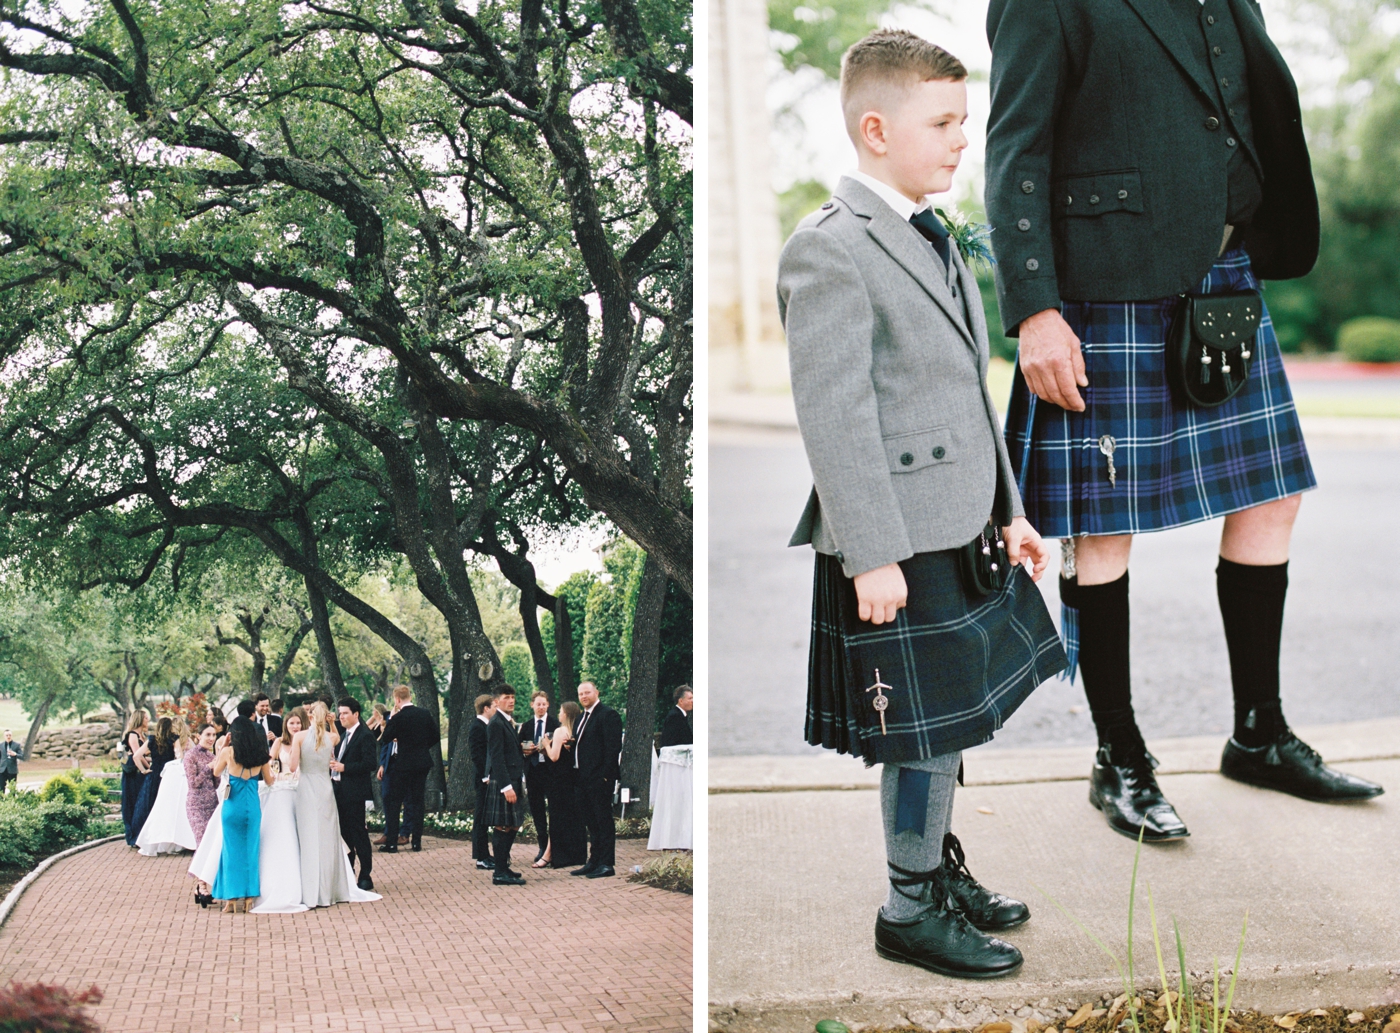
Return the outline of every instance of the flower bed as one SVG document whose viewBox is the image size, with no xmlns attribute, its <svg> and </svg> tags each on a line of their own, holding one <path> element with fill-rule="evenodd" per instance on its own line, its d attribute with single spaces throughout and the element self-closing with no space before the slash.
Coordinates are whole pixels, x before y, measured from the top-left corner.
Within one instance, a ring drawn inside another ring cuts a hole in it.
<svg viewBox="0 0 1400 1033">
<path fill-rule="evenodd" d="M 468 839 L 472 836 L 474 816 L 471 812 L 440 811 L 427 813 L 424 832 L 445 838 Z M 622 839 L 647 838 L 650 834 L 650 818 L 638 818 L 614 819 L 617 838 Z M 538 842 L 532 818 L 527 815 L 518 837 L 521 842 Z M 371 832 L 382 832 L 384 828 L 384 815 L 376 810 L 367 816 L 367 826 Z"/>
</svg>

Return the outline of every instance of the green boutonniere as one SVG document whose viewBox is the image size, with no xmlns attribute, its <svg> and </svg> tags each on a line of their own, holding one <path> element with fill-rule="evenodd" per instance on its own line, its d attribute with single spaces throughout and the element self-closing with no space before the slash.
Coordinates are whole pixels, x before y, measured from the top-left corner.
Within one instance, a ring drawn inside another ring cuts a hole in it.
<svg viewBox="0 0 1400 1033">
<path fill-rule="evenodd" d="M 984 224 L 973 222 L 961 213 L 956 211 L 951 214 L 941 208 L 935 210 L 947 229 L 952 240 L 957 246 L 967 264 L 979 263 L 989 268 L 995 264 L 995 259 L 989 245 L 991 229 Z"/>
</svg>

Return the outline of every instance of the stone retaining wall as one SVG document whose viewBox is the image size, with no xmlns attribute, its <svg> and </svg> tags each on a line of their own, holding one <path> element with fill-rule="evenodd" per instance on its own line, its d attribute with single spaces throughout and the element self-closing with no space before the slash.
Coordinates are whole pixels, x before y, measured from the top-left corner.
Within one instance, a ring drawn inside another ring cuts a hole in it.
<svg viewBox="0 0 1400 1033">
<path fill-rule="evenodd" d="M 71 758 L 87 759 L 113 756 L 120 738 L 121 727 L 119 723 L 99 722 L 69 728 L 44 730 L 39 733 L 32 750 L 31 760 Z"/>
</svg>

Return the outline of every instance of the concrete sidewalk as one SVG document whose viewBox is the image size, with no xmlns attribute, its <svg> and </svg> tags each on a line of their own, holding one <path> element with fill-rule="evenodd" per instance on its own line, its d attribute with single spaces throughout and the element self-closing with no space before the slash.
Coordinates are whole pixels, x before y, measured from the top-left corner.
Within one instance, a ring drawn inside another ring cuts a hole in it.
<svg viewBox="0 0 1400 1033">
<path fill-rule="evenodd" d="M 1030 904 L 1032 921 L 1007 935 L 1027 956 L 1025 967 L 1012 979 L 965 983 L 879 959 L 872 948 L 873 918 L 886 893 L 878 810 L 878 772 L 843 757 L 714 757 L 710 763 L 709 967 L 712 1029 L 810 1030 L 816 1019 L 962 1029 L 1019 1010 L 1046 1018 L 1120 986 L 1113 963 L 1041 893 L 1052 896 L 1123 959 L 1134 842 L 1113 833 L 1085 798 L 1092 748 L 981 749 L 966 752 L 967 785 L 957 796 L 954 823 L 977 879 Z M 1151 886 L 1169 972 L 1175 968 L 1171 921 L 1180 923 L 1189 969 L 1208 980 L 1213 958 L 1230 968 L 1246 910 L 1250 918 L 1235 1005 L 1279 1012 L 1337 1004 L 1361 1007 L 1400 999 L 1400 719 L 1299 729 L 1330 762 L 1390 787 L 1387 796 L 1349 806 L 1316 804 L 1234 783 L 1217 774 L 1221 738 L 1152 741 L 1162 787 L 1193 831 L 1190 840 L 1142 850 L 1134 938 L 1138 987 L 1157 982 L 1146 889 Z"/>
</svg>

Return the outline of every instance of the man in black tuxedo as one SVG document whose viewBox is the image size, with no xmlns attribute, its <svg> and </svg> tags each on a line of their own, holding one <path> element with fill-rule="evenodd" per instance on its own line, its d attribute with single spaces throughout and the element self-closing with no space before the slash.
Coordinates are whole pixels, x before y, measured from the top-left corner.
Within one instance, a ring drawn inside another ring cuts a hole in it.
<svg viewBox="0 0 1400 1033">
<path fill-rule="evenodd" d="M 276 736 L 281 736 L 283 729 L 283 717 L 284 703 L 280 697 L 269 702 L 270 712 L 267 719 L 267 728 Z"/>
<path fill-rule="evenodd" d="M 518 732 L 510 715 L 514 709 L 514 689 L 509 685 L 502 685 L 495 696 L 495 712 L 488 726 L 486 811 L 480 816 L 481 823 L 492 826 L 492 853 L 494 861 L 493 885 L 525 885 L 524 877 L 510 869 L 510 855 L 514 840 L 522 823 L 525 763 Z"/>
<path fill-rule="evenodd" d="M 373 799 L 370 777 L 377 767 L 377 748 L 375 737 L 360 721 L 361 706 L 358 700 L 348 697 L 340 702 L 338 709 L 339 722 L 344 731 L 330 766 L 342 838 L 350 850 L 352 867 L 356 858 L 360 861 L 358 885 L 362 890 L 372 890 L 372 850 L 366 825 L 366 802 Z"/>
<path fill-rule="evenodd" d="M 476 720 L 472 722 L 468 731 L 468 748 L 474 774 L 475 803 L 473 829 L 473 858 L 478 869 L 493 870 L 495 866 L 490 851 L 490 829 L 485 820 L 488 780 L 486 774 L 486 766 L 488 747 L 488 727 L 495 711 L 494 697 L 489 694 L 481 694 L 475 700 Z"/>
<path fill-rule="evenodd" d="M 573 762 L 577 773 L 578 798 L 582 809 L 590 843 L 590 856 L 586 865 L 570 873 L 593 878 L 615 876 L 615 832 L 612 809 L 613 791 L 619 776 L 619 761 L 622 742 L 622 721 L 617 712 L 599 701 L 599 693 L 594 683 L 586 681 L 578 685 L 579 704 L 584 708 L 576 726 Z"/>
<path fill-rule="evenodd" d="M 386 841 L 381 852 L 397 853 L 400 808 L 407 803 L 411 812 L 420 816 L 412 830 L 412 851 L 420 851 L 425 800 L 426 780 L 432 766 L 431 748 L 439 742 L 438 723 L 433 715 L 411 703 L 412 692 L 408 685 L 395 686 L 393 694 L 398 711 L 387 721 L 382 741 L 395 743 L 389 762 L 389 791 L 386 795 Z"/>
<path fill-rule="evenodd" d="M 269 743 L 281 734 L 281 717 L 275 717 L 271 712 L 271 701 L 265 693 L 259 693 L 253 698 L 254 706 L 253 720 L 262 730 Z"/>
<path fill-rule="evenodd" d="M 675 706 L 669 710 L 663 723 L 660 747 L 693 744 L 693 731 L 690 722 L 690 717 L 693 710 L 693 692 L 690 686 L 682 685 L 676 691 L 674 697 Z"/>
<path fill-rule="evenodd" d="M 537 748 L 538 742 L 552 735 L 559 723 L 555 715 L 551 714 L 549 696 L 542 690 L 537 690 L 530 701 L 534 716 L 519 726 L 519 738 L 525 759 L 525 781 L 529 807 L 537 834 L 538 848 L 534 863 L 538 864 L 547 849 L 549 832 L 547 803 L 552 765 L 544 751 Z"/>
</svg>

